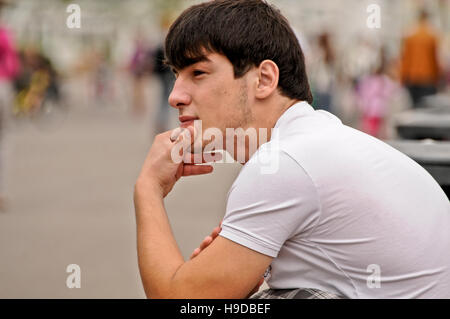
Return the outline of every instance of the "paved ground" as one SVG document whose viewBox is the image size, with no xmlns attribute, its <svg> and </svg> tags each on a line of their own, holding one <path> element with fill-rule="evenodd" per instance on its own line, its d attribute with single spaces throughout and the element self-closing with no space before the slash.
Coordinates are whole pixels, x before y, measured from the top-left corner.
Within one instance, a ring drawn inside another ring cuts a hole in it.
<svg viewBox="0 0 450 319">
<path fill-rule="evenodd" d="M 72 105 L 66 117 L 50 123 L 23 121 L 12 124 L 8 135 L 6 177 L 9 206 L 7 211 L 0 214 L 0 298 L 144 298 L 137 267 L 135 239 L 135 224 L 132 197 L 133 184 L 150 145 L 149 118 L 154 111 L 139 120 L 131 118 L 124 104 L 119 100 L 95 106 L 84 103 Z M 186 259 L 199 243 L 219 222 L 224 213 L 226 192 L 240 169 L 240 164 L 215 164 L 215 172 L 207 176 L 185 178 L 177 184 L 166 200 L 166 205 L 176 238 Z M 66 267 L 70 264 L 78 264 L 81 268 L 81 289 L 68 289 L 66 285 Z"/>
</svg>

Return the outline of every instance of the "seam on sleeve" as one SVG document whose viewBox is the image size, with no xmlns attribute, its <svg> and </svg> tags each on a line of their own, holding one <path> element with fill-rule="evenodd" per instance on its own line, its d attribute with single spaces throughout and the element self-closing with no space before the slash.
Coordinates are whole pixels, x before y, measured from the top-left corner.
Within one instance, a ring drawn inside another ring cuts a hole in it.
<svg viewBox="0 0 450 319">
<path fill-rule="evenodd" d="M 235 242 L 244 246 L 248 248 L 269 256 L 276 258 L 281 247 L 279 247 L 268 242 L 263 240 L 255 235 L 241 229 L 237 227 L 226 224 L 222 224 L 222 229 L 219 235 Z"/>
</svg>

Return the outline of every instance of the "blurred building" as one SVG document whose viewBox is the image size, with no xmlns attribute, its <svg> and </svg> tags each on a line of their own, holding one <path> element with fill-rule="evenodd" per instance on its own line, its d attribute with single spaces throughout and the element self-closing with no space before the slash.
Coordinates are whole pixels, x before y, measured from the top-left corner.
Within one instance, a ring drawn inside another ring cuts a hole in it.
<svg viewBox="0 0 450 319">
<path fill-rule="evenodd" d="M 83 0 L 76 1 L 48 0 L 15 0 L 5 11 L 4 20 L 15 32 L 19 44 L 32 43 L 42 47 L 55 62 L 58 67 L 64 67 L 77 58 L 79 52 L 86 43 L 100 44 L 105 41 L 111 43 L 114 60 L 120 60 L 130 54 L 133 40 L 132 36 L 137 29 L 144 30 L 150 39 L 157 40 L 158 32 L 159 16 L 168 10 L 178 12 L 182 9 L 200 1 L 186 0 L 157 1 L 143 0 L 99 0 L 95 1 Z M 424 6 L 432 13 L 432 23 L 444 33 L 450 32 L 450 5 L 448 0 L 401 0 L 397 1 L 381 0 L 338 0 L 334 1 L 320 0 L 313 1 L 283 0 L 272 0 L 271 2 L 281 9 L 296 30 L 304 36 L 308 38 L 330 29 L 338 48 L 342 51 L 358 38 L 364 37 L 376 42 L 384 42 L 390 51 L 399 50 L 399 40 L 407 29 L 415 20 L 417 11 Z M 77 3 L 81 8 L 82 27 L 78 29 L 68 29 L 65 21 L 69 15 L 65 10 L 70 3 Z M 367 6 L 375 3 L 381 7 L 381 29 L 368 29 L 366 22 L 368 17 Z"/>
</svg>

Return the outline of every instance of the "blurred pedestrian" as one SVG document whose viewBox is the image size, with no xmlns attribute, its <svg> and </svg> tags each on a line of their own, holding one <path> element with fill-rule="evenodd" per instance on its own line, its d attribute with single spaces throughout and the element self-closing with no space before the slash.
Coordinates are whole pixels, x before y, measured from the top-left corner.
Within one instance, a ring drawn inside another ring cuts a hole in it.
<svg viewBox="0 0 450 319">
<path fill-rule="evenodd" d="M 393 80 L 386 74 L 386 58 L 383 50 L 380 51 L 381 61 L 379 66 L 375 72 L 366 76 L 360 81 L 357 93 L 358 105 L 361 109 L 362 117 L 360 126 L 362 131 L 375 137 L 383 138 L 382 128 L 384 123 L 384 119 L 388 111 L 389 101 L 393 94 L 397 86 Z"/>
<path fill-rule="evenodd" d="M 358 88 L 361 80 L 369 74 L 372 74 L 379 64 L 379 43 L 373 39 L 368 38 L 367 35 L 361 34 L 348 41 L 345 45 L 345 51 L 340 54 L 339 61 L 336 85 L 336 110 L 335 115 L 337 115 L 346 123 L 353 127 L 359 126 L 360 118 L 360 110 L 358 107 Z"/>
<path fill-rule="evenodd" d="M 3 25 L 0 20 L 0 211 L 4 209 L 5 202 L 3 185 L 4 179 L 3 173 L 4 157 L 4 137 L 7 114 L 12 102 L 12 88 L 11 83 L 19 71 L 19 61 L 12 37 L 11 32 L 5 27 Z M 4 1 L 0 1 L 0 18 L 3 7 L 6 3 Z"/>
<path fill-rule="evenodd" d="M 60 95 L 59 86 L 59 77 L 50 59 L 30 45 L 21 55 L 22 59 L 21 63 L 22 67 L 14 82 L 16 92 L 15 103 L 13 110 L 14 116 L 35 115 L 42 111 L 47 102 L 59 102 Z"/>
<path fill-rule="evenodd" d="M 155 133 L 157 134 L 169 130 L 170 112 L 170 106 L 168 100 L 170 94 L 172 90 L 175 79 L 172 71 L 164 62 L 165 58 L 163 40 L 170 26 L 170 14 L 167 13 L 162 16 L 160 24 L 161 32 L 161 40 L 154 52 L 154 58 L 153 63 L 154 69 L 154 73 L 160 81 L 161 85 L 161 92 L 158 111 L 157 112 L 155 127 Z"/>
<path fill-rule="evenodd" d="M 175 78 L 170 68 L 164 64 L 164 51 L 162 43 L 157 48 L 154 54 L 154 73 L 159 79 L 161 83 L 161 94 L 157 114 L 155 126 L 156 128 L 156 134 L 163 132 L 169 129 L 169 113 L 170 107 L 168 101 L 169 96 L 172 89 Z"/>
<path fill-rule="evenodd" d="M 103 48 L 96 50 L 94 54 L 93 77 L 94 89 L 94 93 L 96 104 L 105 105 L 109 104 L 109 99 L 113 96 L 112 85 L 111 81 L 113 76 L 111 71 L 110 60 L 110 49 L 107 43 Z"/>
<path fill-rule="evenodd" d="M 334 113 L 333 112 L 333 91 L 335 79 L 335 53 L 330 41 L 330 36 L 326 31 L 318 36 L 317 41 L 318 46 L 317 58 L 311 69 L 312 87 L 314 99 L 314 107 L 320 109 Z"/>
<path fill-rule="evenodd" d="M 410 35 L 406 37 L 403 43 L 401 63 L 401 78 L 403 83 L 409 91 L 413 105 L 415 108 L 420 106 L 421 99 L 426 96 L 436 94 L 440 76 L 440 70 L 438 58 L 439 45 L 438 37 L 436 33 L 429 24 L 429 14 L 424 10 L 420 12 L 418 24 Z"/>
<path fill-rule="evenodd" d="M 146 106 L 145 91 L 145 80 L 151 73 L 153 69 L 153 54 L 146 42 L 143 36 L 139 32 L 136 36 L 135 42 L 135 46 L 133 54 L 131 60 L 129 64 L 129 69 L 131 73 L 133 81 L 133 97 L 132 108 L 134 115 L 140 117 L 145 111 Z"/>
</svg>

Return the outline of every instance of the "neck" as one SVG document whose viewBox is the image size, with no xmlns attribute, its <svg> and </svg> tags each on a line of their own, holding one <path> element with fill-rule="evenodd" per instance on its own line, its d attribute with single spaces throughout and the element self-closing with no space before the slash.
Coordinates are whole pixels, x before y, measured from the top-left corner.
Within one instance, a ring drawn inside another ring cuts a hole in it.
<svg viewBox="0 0 450 319">
<path fill-rule="evenodd" d="M 249 124 L 248 128 L 253 129 L 256 133 L 256 145 L 250 145 L 251 138 L 245 137 L 245 162 L 239 161 L 241 164 L 245 164 L 258 149 L 265 143 L 271 140 L 272 136 L 272 130 L 283 113 L 289 108 L 300 101 L 298 100 L 286 98 L 282 98 L 276 103 L 267 102 L 263 105 L 256 107 L 253 113 L 253 121 Z M 237 160 L 236 151 L 233 155 L 234 159 Z"/>
</svg>

